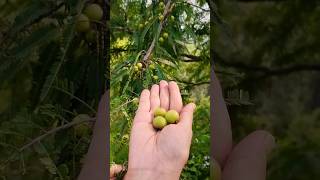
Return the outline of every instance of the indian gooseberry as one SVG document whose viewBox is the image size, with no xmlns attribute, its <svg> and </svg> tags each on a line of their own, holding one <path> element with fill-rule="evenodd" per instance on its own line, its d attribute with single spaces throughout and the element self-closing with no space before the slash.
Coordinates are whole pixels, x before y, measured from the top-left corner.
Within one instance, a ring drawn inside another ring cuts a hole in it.
<svg viewBox="0 0 320 180">
<path fill-rule="evenodd" d="M 79 32 L 87 32 L 90 28 L 90 23 L 89 19 L 86 15 L 82 14 L 80 14 L 77 19 L 76 24 L 76 30 Z"/>
<path fill-rule="evenodd" d="M 141 69 L 142 69 L 143 66 L 142 63 L 138 62 L 140 63 L 137 63 L 138 68 Z"/>
<path fill-rule="evenodd" d="M 160 37 L 159 40 L 160 43 L 163 43 L 164 42 L 164 38 L 162 37 Z"/>
<path fill-rule="evenodd" d="M 135 104 L 138 104 L 139 103 L 139 99 L 137 98 L 135 98 L 131 101 Z"/>
<path fill-rule="evenodd" d="M 166 111 L 164 108 L 158 107 L 154 110 L 154 116 L 161 116 L 165 117 Z"/>
<path fill-rule="evenodd" d="M 158 76 L 154 75 L 153 78 L 154 80 L 158 80 L 159 79 Z"/>
<path fill-rule="evenodd" d="M 170 16 L 171 21 L 174 21 L 175 19 L 175 17 L 174 16 Z"/>
<path fill-rule="evenodd" d="M 173 110 L 169 110 L 165 115 L 165 120 L 166 118 L 167 122 L 171 124 L 172 123 L 176 123 L 179 119 L 179 113 L 177 111 Z"/>
<path fill-rule="evenodd" d="M 155 69 L 155 65 L 153 64 L 151 64 L 149 65 L 150 69 Z"/>
<path fill-rule="evenodd" d="M 161 116 L 158 116 L 153 119 L 153 124 L 154 128 L 159 129 L 160 129 L 164 128 L 167 124 L 167 122 L 165 118 Z"/>
<path fill-rule="evenodd" d="M 144 25 L 140 23 L 139 25 L 139 29 L 141 29 L 145 26 Z"/>
<path fill-rule="evenodd" d="M 89 124 L 88 122 L 84 122 L 80 123 L 74 126 L 75 133 L 76 135 L 82 137 L 80 136 L 85 136 L 89 134 L 90 129 Z M 90 116 L 86 114 L 80 114 L 74 118 L 73 121 L 74 122 L 79 122 L 81 121 L 90 119 Z"/>
<path fill-rule="evenodd" d="M 103 15 L 103 11 L 100 5 L 94 3 L 89 5 L 85 8 L 84 12 L 90 20 L 98 21 L 101 20 L 101 19 Z"/>
<path fill-rule="evenodd" d="M 161 16 L 160 14 L 159 19 L 161 22 L 164 18 L 164 16 L 162 15 Z"/>
<path fill-rule="evenodd" d="M 162 2 L 159 3 L 160 8 L 164 8 L 165 6 L 166 5 Z"/>
<path fill-rule="evenodd" d="M 169 35 L 166 31 L 164 34 L 163 32 L 163 37 L 166 38 L 168 38 Z"/>
<path fill-rule="evenodd" d="M 137 72 L 139 71 L 139 68 L 136 64 L 134 67 L 134 71 Z"/>
</svg>

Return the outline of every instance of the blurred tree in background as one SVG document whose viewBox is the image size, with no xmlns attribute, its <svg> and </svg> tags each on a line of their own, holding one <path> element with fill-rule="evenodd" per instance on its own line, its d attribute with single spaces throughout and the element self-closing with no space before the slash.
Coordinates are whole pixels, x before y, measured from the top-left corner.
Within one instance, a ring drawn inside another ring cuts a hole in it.
<svg viewBox="0 0 320 180">
<path fill-rule="evenodd" d="M 106 12 L 106 4 L 102 1 L 58 0 L 0 0 L 0 118 L 0 179 L 75 179 L 81 168 L 81 163 L 91 139 L 91 123 L 94 119 L 98 103 L 102 94 L 105 90 L 107 45 Z M 99 4 L 91 6 L 94 2 Z"/>
<path fill-rule="evenodd" d="M 185 1 L 179 0 L 173 1 L 151 0 L 153 1 L 141 0 L 134 0 L 130 1 L 120 0 L 111 4 L 111 107 L 110 111 L 111 121 L 110 128 L 111 132 L 110 137 L 110 163 L 126 164 L 128 157 L 128 144 L 131 125 L 138 103 L 138 99 L 141 92 L 144 88 L 150 88 L 152 84 L 159 83 L 160 80 L 176 81 L 180 87 L 184 103 L 192 101 L 197 104 L 197 110 L 194 117 L 193 136 L 191 151 L 188 163 L 181 176 L 181 179 L 209 179 L 209 174 L 210 122 L 210 99 L 208 95 L 208 87 L 210 80 L 209 21 L 210 15 L 209 8 L 204 1 L 200 0 L 196 1 Z"/>
<path fill-rule="evenodd" d="M 283 179 L 300 180 L 318 179 L 320 175 L 319 169 L 320 163 L 320 133 L 319 129 L 320 85 L 319 73 L 320 69 L 320 5 L 318 1 L 312 0 L 308 1 L 298 0 L 283 1 L 245 0 L 216 1 L 219 11 L 220 23 L 215 23 L 214 44 L 214 52 L 215 70 L 221 80 L 231 116 L 233 129 L 233 136 L 237 141 L 256 129 L 267 129 L 276 137 L 277 146 L 271 157 L 268 169 L 268 179 L 273 180 Z"/>
</svg>

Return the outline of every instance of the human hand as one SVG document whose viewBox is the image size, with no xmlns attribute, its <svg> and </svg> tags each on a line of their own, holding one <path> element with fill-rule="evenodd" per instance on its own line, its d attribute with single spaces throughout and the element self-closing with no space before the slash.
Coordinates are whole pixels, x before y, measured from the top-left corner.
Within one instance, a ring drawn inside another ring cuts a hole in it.
<svg viewBox="0 0 320 180">
<path fill-rule="evenodd" d="M 129 153 L 128 170 L 125 179 L 128 180 L 137 179 L 141 180 L 146 179 L 151 179 L 155 180 L 160 179 L 179 179 L 180 174 L 189 157 L 189 153 L 192 137 L 192 125 L 193 113 L 195 108 L 195 104 L 191 103 L 185 106 L 183 106 L 182 100 L 179 88 L 175 82 L 167 82 L 162 80 L 159 85 L 153 85 L 150 91 L 146 89 L 142 91 L 139 102 L 139 106 L 134 119 L 131 131 L 129 147 Z M 152 123 L 154 108 L 161 107 L 167 110 L 173 109 L 180 113 L 180 121 L 176 124 L 171 124 L 166 126 L 160 131 L 154 130 Z"/>
<path fill-rule="evenodd" d="M 264 180 L 266 176 L 267 155 L 275 145 L 274 137 L 268 132 L 260 130 L 252 133 L 243 139 L 240 143 L 233 147 L 231 125 L 229 115 L 222 94 L 221 88 L 218 80 L 213 73 L 213 80 L 212 89 L 214 93 L 211 103 L 213 106 L 213 111 L 210 113 L 213 114 L 212 133 L 212 146 L 211 148 L 213 156 L 213 165 L 220 166 L 222 170 L 221 177 L 217 177 L 213 180 L 219 180 L 220 178 L 223 180 Z"/>
</svg>

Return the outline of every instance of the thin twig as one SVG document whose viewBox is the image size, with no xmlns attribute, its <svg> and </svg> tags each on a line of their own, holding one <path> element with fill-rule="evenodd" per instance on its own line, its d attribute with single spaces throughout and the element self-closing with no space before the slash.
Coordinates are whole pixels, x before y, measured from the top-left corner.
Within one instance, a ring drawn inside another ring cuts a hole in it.
<svg viewBox="0 0 320 180">
<path fill-rule="evenodd" d="M 41 135 L 34 139 L 30 142 L 26 144 L 19 149 L 20 152 L 26 149 L 36 143 L 40 141 L 46 137 L 57 132 L 61 130 L 66 129 L 78 124 L 85 123 L 83 122 L 95 121 L 95 118 L 90 118 L 92 119 L 87 119 L 76 121 L 74 121 L 64 125 L 58 127 L 46 132 L 46 133 Z"/>
</svg>

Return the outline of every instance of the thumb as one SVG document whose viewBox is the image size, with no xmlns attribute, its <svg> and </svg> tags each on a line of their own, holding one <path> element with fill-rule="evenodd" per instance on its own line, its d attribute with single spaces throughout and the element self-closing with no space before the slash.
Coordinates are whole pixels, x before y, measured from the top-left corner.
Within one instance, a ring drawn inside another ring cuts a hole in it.
<svg viewBox="0 0 320 180">
<path fill-rule="evenodd" d="M 242 140 L 232 151 L 224 167 L 223 172 L 222 179 L 227 180 L 262 180 L 266 179 L 267 155 L 273 148 L 275 145 L 275 141 L 273 136 L 269 133 L 265 131 L 260 130 L 252 133 Z"/>
<path fill-rule="evenodd" d="M 187 129 L 193 130 L 192 129 L 193 113 L 196 107 L 197 106 L 193 103 L 190 103 L 183 107 L 183 108 L 180 114 L 180 122 L 177 124 Z"/>
</svg>

